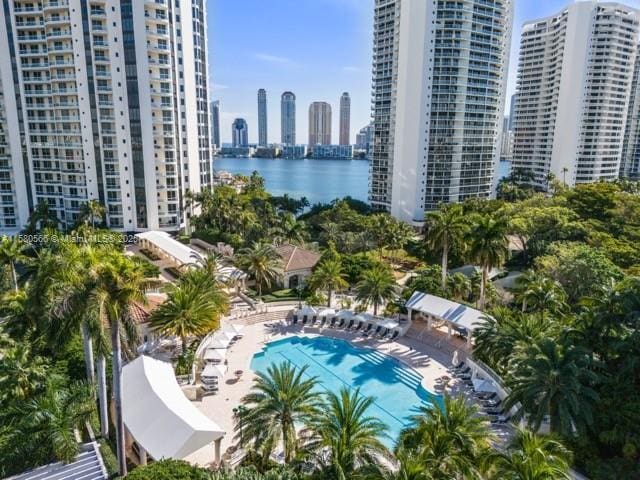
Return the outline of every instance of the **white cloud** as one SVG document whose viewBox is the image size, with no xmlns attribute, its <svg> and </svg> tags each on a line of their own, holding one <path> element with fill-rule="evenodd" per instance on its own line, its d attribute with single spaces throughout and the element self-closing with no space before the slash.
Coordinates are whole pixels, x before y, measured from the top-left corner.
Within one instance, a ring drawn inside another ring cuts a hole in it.
<svg viewBox="0 0 640 480">
<path fill-rule="evenodd" d="M 274 55 L 262 53 L 257 53 L 253 55 L 256 59 L 271 63 L 282 64 L 289 64 L 294 63 L 290 59 L 285 57 Z"/>
</svg>

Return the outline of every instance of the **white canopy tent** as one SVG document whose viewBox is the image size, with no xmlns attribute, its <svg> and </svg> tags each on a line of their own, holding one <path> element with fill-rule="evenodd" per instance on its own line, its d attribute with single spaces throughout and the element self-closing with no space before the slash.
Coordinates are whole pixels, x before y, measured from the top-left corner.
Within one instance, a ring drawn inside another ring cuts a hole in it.
<svg viewBox="0 0 640 480">
<path fill-rule="evenodd" d="M 237 336 L 237 335 L 241 335 L 241 333 L 244 327 L 243 325 L 233 324 L 224 324 L 222 328 L 223 331 L 233 333 Z"/>
<path fill-rule="evenodd" d="M 227 350 L 219 348 L 208 348 L 205 352 L 203 358 L 206 361 L 216 361 L 221 362 L 226 358 L 226 354 Z"/>
<path fill-rule="evenodd" d="M 297 310 L 296 313 L 300 319 L 306 315 L 309 318 L 313 317 L 317 315 L 317 310 L 314 308 L 310 306 L 306 306 L 302 308 Z"/>
<path fill-rule="evenodd" d="M 225 349 L 229 347 L 230 343 L 230 339 L 225 335 L 221 332 L 217 332 L 210 340 L 208 346 L 210 348 L 214 348 Z"/>
<path fill-rule="evenodd" d="M 472 380 L 475 391 L 480 392 L 498 392 L 498 388 L 492 381 L 485 379 L 480 378 L 476 378 Z"/>
<path fill-rule="evenodd" d="M 175 263 L 181 265 L 194 263 L 201 258 L 200 254 L 195 250 L 180 242 L 171 237 L 167 232 L 159 231 L 147 231 L 135 235 L 141 242 L 145 246 L 150 246 L 160 251 L 165 255 L 171 257 Z"/>
<path fill-rule="evenodd" d="M 447 324 L 450 336 L 452 327 L 466 332 L 468 345 L 470 346 L 473 331 L 478 326 L 485 323 L 486 314 L 469 306 L 436 296 L 416 291 L 406 303 L 410 320 L 412 316 L 412 311 L 419 311 L 427 316 L 428 328 L 430 328 L 432 320 L 443 321 Z"/>
<path fill-rule="evenodd" d="M 214 442 L 216 461 L 220 460 L 220 443 L 226 432 L 201 412 L 186 398 L 176 380 L 173 368 L 170 364 L 143 355 L 126 365 L 122 372 L 122 409 L 124 422 L 127 429 L 138 444 L 156 460 L 164 458 L 183 459 L 192 453 Z"/>
<path fill-rule="evenodd" d="M 322 308 L 324 309 L 320 309 L 317 315 L 321 318 L 322 317 L 332 318 L 336 313 L 335 309 L 329 308 Z"/>
</svg>

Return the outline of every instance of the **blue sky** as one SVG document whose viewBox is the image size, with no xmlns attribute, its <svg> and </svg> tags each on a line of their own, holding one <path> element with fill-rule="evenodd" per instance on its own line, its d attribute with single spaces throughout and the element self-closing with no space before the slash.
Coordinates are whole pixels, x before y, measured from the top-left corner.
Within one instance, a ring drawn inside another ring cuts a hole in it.
<svg viewBox="0 0 640 480">
<path fill-rule="evenodd" d="M 277 142 L 280 138 L 280 117 L 279 100 L 282 91 L 291 90 L 297 95 L 297 142 L 306 144 L 308 106 L 313 101 L 328 101 L 333 107 L 333 142 L 338 143 L 338 102 L 342 91 L 348 91 L 352 99 L 352 142 L 358 130 L 370 121 L 371 56 L 373 0 L 208 0 L 209 31 L 208 35 L 213 98 L 221 101 L 221 133 L 223 143 L 231 140 L 231 122 L 236 117 L 245 117 L 249 125 L 249 138 L 251 142 L 257 142 L 257 89 L 267 89 L 269 142 Z M 572 0 L 515 0 L 514 34 L 512 41 L 508 96 L 514 92 L 515 86 L 520 27 L 524 21 L 553 14 Z M 622 0 L 627 4 L 640 7 L 640 0 Z"/>
</svg>

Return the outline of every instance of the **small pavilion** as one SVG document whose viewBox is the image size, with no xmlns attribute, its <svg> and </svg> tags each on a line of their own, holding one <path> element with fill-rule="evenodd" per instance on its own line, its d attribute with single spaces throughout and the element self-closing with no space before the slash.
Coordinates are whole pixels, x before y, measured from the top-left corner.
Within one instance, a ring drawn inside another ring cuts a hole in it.
<svg viewBox="0 0 640 480">
<path fill-rule="evenodd" d="M 408 311 L 408 318 L 412 320 L 414 311 L 419 313 L 426 318 L 427 324 L 427 329 L 431 330 L 434 322 L 445 322 L 448 331 L 447 334 L 450 339 L 453 330 L 462 331 L 466 332 L 467 348 L 471 349 L 471 343 L 474 329 L 486 322 L 487 315 L 483 312 L 465 305 L 447 299 L 417 291 L 416 290 L 405 305 Z"/>
</svg>

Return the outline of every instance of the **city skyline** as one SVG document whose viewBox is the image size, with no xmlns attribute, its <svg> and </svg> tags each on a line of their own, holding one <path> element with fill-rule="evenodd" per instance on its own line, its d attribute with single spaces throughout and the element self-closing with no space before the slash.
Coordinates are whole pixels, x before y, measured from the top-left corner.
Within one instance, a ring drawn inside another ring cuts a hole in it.
<svg viewBox="0 0 640 480">
<path fill-rule="evenodd" d="M 280 138 L 280 95 L 288 90 L 296 94 L 298 106 L 297 125 L 298 142 L 308 137 L 308 122 L 306 108 L 312 101 L 326 101 L 338 113 L 340 92 L 349 91 L 351 98 L 351 116 L 350 135 L 353 142 L 357 133 L 371 121 L 370 89 L 371 85 L 371 47 L 373 35 L 373 0 L 319 0 L 312 2 L 301 2 L 293 0 L 275 0 L 271 2 L 248 0 L 240 8 L 237 3 L 220 0 L 211 0 L 208 5 L 209 27 L 209 41 L 213 46 L 209 66 L 213 79 L 210 100 L 221 100 L 221 120 L 222 142 L 230 143 L 230 126 L 235 117 L 244 117 L 250 125 L 257 125 L 257 109 L 255 105 L 255 91 L 264 87 L 270 95 L 268 105 L 270 116 L 269 143 L 277 143 Z M 572 0 L 547 0 L 543 2 L 515 1 L 513 31 L 510 53 L 506 108 L 508 113 L 511 95 L 515 93 L 521 28 L 526 21 L 551 15 L 570 4 Z M 624 4 L 640 9 L 640 0 L 621 0 Z M 333 122 L 332 136 L 339 139 L 339 122 Z M 258 143 L 258 134 L 255 128 L 250 133 L 250 143 Z M 245 35 L 237 37 L 237 24 L 242 24 Z"/>
</svg>

